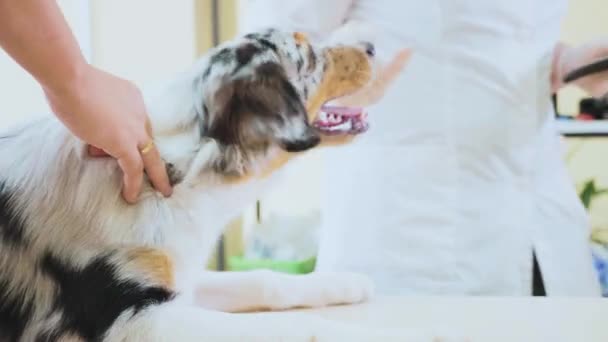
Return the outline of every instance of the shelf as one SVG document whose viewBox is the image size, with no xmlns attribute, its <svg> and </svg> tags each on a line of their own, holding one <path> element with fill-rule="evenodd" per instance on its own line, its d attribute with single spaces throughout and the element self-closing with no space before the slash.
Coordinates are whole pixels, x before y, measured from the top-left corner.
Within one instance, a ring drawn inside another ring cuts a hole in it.
<svg viewBox="0 0 608 342">
<path fill-rule="evenodd" d="M 557 130 L 561 134 L 568 137 L 608 137 L 608 120 L 588 121 L 583 121 L 565 120 L 561 119 L 556 121 Z"/>
</svg>

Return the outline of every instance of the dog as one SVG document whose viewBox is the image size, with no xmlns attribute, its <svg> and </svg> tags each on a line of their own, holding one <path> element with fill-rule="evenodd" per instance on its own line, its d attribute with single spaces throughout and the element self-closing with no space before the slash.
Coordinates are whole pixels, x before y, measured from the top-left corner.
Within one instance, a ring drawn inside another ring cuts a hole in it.
<svg viewBox="0 0 608 342">
<path fill-rule="evenodd" d="M 250 315 L 230 313 L 356 303 L 366 300 L 373 293 L 370 280 L 355 274 L 314 274 L 295 276 L 264 271 L 234 273 L 203 270 L 225 225 L 270 187 L 277 170 L 298 154 L 318 146 L 342 144 L 368 128 L 362 111 L 327 105 L 329 101 L 361 91 L 375 82 L 374 51 L 372 43 L 318 47 L 312 45 L 304 34 L 270 29 L 242 36 L 210 51 L 192 67 L 160 90 L 145 94 L 145 102 L 152 121 L 155 143 L 165 161 L 174 190 L 173 197 L 165 198 L 146 185 L 137 204 L 128 206 L 121 196 L 121 171 L 112 159 L 88 157 L 85 144 L 70 134 L 54 117 L 28 124 L 0 137 L 0 341 L 197 341 L 227 333 L 239 340 L 258 331 L 298 336 L 308 340 L 324 329 L 300 333 L 285 320 L 263 321 Z"/>
</svg>

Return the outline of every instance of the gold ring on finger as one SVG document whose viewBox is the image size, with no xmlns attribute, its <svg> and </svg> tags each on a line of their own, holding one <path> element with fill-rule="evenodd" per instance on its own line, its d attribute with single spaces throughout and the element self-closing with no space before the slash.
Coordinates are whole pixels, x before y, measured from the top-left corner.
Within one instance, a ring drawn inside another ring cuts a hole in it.
<svg viewBox="0 0 608 342">
<path fill-rule="evenodd" d="M 153 140 L 150 140 L 140 151 L 141 154 L 143 155 L 151 151 L 154 146 L 154 144 Z"/>
</svg>

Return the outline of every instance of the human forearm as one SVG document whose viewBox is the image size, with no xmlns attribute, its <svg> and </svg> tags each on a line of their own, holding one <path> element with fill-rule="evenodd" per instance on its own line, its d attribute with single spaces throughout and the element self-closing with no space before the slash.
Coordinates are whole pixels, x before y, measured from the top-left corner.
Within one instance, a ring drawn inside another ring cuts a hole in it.
<svg viewBox="0 0 608 342">
<path fill-rule="evenodd" d="M 70 29 L 55 0 L 0 0 L 0 46 L 37 80 L 47 91 L 60 92 L 66 90 L 87 65 L 74 36 Z"/>
<path fill-rule="evenodd" d="M 600 38 L 578 46 L 570 46 L 562 43 L 558 44 L 554 50 L 551 79 L 553 92 L 559 91 L 564 85 L 563 81 L 564 77 L 574 70 L 603 58 L 608 58 L 608 38 Z M 608 72 L 602 72 L 590 75 L 574 81 L 573 83 L 586 91 L 589 95 L 597 97 L 602 96 L 608 92 Z"/>
<path fill-rule="evenodd" d="M 138 88 L 130 82 L 89 66 L 82 54 L 76 40 L 55 0 L 0 0 L 0 46 L 6 51 L 41 84 L 52 110 L 72 133 L 87 143 L 103 151 L 116 159 L 123 172 L 123 196 L 129 203 L 137 201 L 141 188 L 144 168 L 153 185 L 167 197 L 172 191 L 159 151 L 151 144 L 153 137 L 142 96 Z M 145 146 L 151 146 L 143 152 Z"/>
</svg>

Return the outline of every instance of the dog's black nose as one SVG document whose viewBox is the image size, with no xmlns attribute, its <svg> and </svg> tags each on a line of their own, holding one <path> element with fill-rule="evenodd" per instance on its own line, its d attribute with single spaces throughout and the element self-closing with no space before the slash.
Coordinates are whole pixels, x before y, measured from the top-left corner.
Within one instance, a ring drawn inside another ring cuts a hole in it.
<svg viewBox="0 0 608 342">
<path fill-rule="evenodd" d="M 371 57 L 374 57 L 376 53 L 375 48 L 373 44 L 369 42 L 364 42 L 363 44 L 367 55 Z"/>
<path fill-rule="evenodd" d="M 321 139 L 318 135 L 312 135 L 304 139 L 300 139 L 291 141 L 283 141 L 282 145 L 284 150 L 288 152 L 302 152 L 312 148 L 319 144 Z"/>
</svg>

